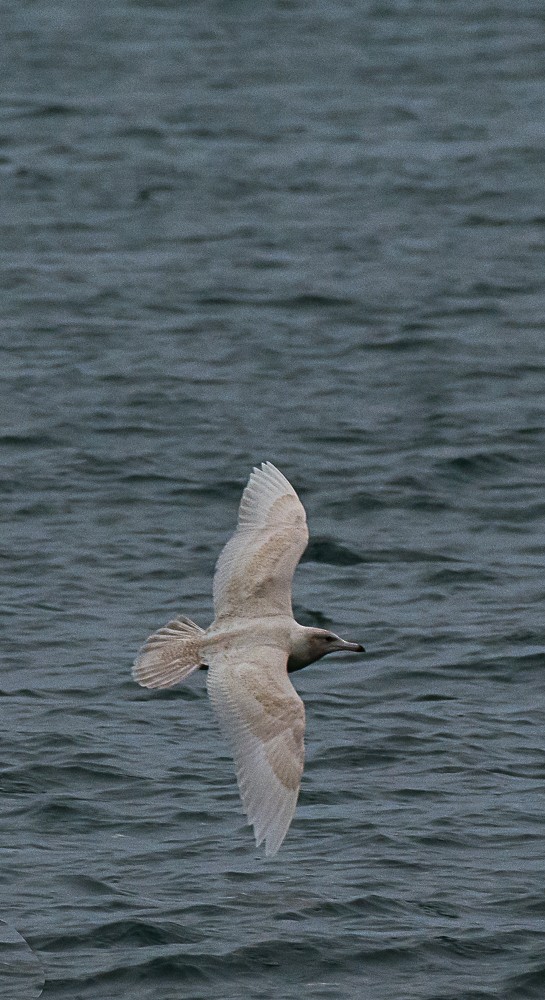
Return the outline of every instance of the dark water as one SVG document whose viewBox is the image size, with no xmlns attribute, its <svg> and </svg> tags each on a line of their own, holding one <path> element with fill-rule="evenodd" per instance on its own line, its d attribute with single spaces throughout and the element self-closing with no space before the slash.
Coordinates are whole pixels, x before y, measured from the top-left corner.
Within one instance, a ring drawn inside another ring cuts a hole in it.
<svg viewBox="0 0 545 1000">
<path fill-rule="evenodd" d="M 540 1000 L 545 995 L 544 750 L 545 443 L 544 262 L 545 15 L 534 0 L 193 2 L 29 3 L 4 5 L 0 167 L 3 362 L 1 367 L 4 608 L 2 703 L 2 998 L 44 997 L 92 1000 L 368 998 L 372 1000 Z M 233 526 L 240 492 L 253 463 L 270 458 L 291 478 L 307 506 L 312 543 L 295 579 L 296 616 L 366 643 L 367 658 L 327 660 L 293 678 L 307 706 L 308 758 L 297 816 L 280 855 L 265 862 L 241 816 L 230 760 L 215 727 L 200 676 L 176 691 L 149 695 L 130 682 L 130 664 L 144 637 L 178 610 L 208 624 L 214 560 Z"/>
</svg>

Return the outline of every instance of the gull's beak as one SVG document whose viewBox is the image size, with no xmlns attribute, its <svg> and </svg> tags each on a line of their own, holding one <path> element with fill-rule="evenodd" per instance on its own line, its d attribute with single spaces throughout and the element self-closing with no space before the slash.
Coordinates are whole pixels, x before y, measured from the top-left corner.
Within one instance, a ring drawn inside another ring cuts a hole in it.
<svg viewBox="0 0 545 1000">
<path fill-rule="evenodd" d="M 364 648 L 361 644 L 347 641 L 339 638 L 338 643 L 336 646 L 336 651 L 343 651 L 360 653 L 365 652 Z"/>
</svg>

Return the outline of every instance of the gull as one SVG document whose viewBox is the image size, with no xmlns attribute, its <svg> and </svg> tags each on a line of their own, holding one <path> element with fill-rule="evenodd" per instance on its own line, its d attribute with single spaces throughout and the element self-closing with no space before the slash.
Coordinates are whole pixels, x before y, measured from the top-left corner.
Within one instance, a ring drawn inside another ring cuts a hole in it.
<svg viewBox="0 0 545 1000">
<path fill-rule="evenodd" d="M 309 539 L 305 510 L 292 485 L 271 462 L 263 462 L 260 468 L 254 467 L 241 498 L 236 531 L 219 555 L 213 581 L 214 620 L 206 631 L 184 616 L 177 617 L 149 637 L 138 654 L 132 670 L 133 679 L 146 688 L 167 688 L 187 679 L 197 668 L 207 668 L 207 690 L 221 729 L 231 749 L 244 813 L 253 827 L 257 847 L 265 840 L 265 855 L 275 855 L 284 840 L 296 809 L 304 762 L 305 709 L 303 703 L 287 675 L 335 651 L 365 652 L 359 643 L 346 641 L 328 630 L 303 626 L 294 621 L 291 597 L 292 576 Z"/>
</svg>

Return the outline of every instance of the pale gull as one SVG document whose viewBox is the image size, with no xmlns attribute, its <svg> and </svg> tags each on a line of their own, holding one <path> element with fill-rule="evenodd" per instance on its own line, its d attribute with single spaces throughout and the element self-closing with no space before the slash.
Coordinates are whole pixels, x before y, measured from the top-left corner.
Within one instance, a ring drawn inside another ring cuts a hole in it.
<svg viewBox="0 0 545 1000">
<path fill-rule="evenodd" d="M 133 678 L 147 688 L 166 688 L 185 680 L 195 669 L 208 667 L 207 689 L 219 722 L 232 751 L 243 809 L 254 829 L 257 846 L 265 840 L 265 854 L 275 854 L 283 842 L 295 811 L 304 763 L 305 708 L 287 675 L 334 651 L 364 652 L 362 645 L 344 640 L 326 629 L 303 627 L 293 619 L 291 592 L 292 576 L 309 539 L 305 511 L 292 485 L 274 465 L 266 461 L 251 474 L 240 503 L 237 528 L 218 558 L 213 584 L 215 619 L 207 631 L 181 615 L 149 637 L 134 663 Z"/>
</svg>

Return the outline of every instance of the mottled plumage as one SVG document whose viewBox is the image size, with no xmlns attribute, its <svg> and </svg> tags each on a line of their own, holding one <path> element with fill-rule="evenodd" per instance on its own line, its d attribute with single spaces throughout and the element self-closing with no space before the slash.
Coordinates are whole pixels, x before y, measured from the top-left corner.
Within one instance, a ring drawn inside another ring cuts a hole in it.
<svg viewBox="0 0 545 1000">
<path fill-rule="evenodd" d="M 289 481 L 269 462 L 253 470 L 240 502 L 237 529 L 218 558 L 213 585 L 215 620 L 206 631 L 183 616 L 170 622 L 149 637 L 134 663 L 133 676 L 141 685 L 152 688 L 169 687 L 185 679 L 198 667 L 208 667 L 208 691 L 221 728 L 232 750 L 243 808 L 254 829 L 257 845 L 264 841 L 266 854 L 273 854 L 280 848 L 295 811 L 304 763 L 305 713 L 303 703 L 290 682 L 287 669 L 296 670 L 335 650 L 364 651 L 360 644 L 347 642 L 327 630 L 304 627 L 293 621 L 291 587 L 294 571 L 309 539 L 304 508 Z"/>
</svg>

